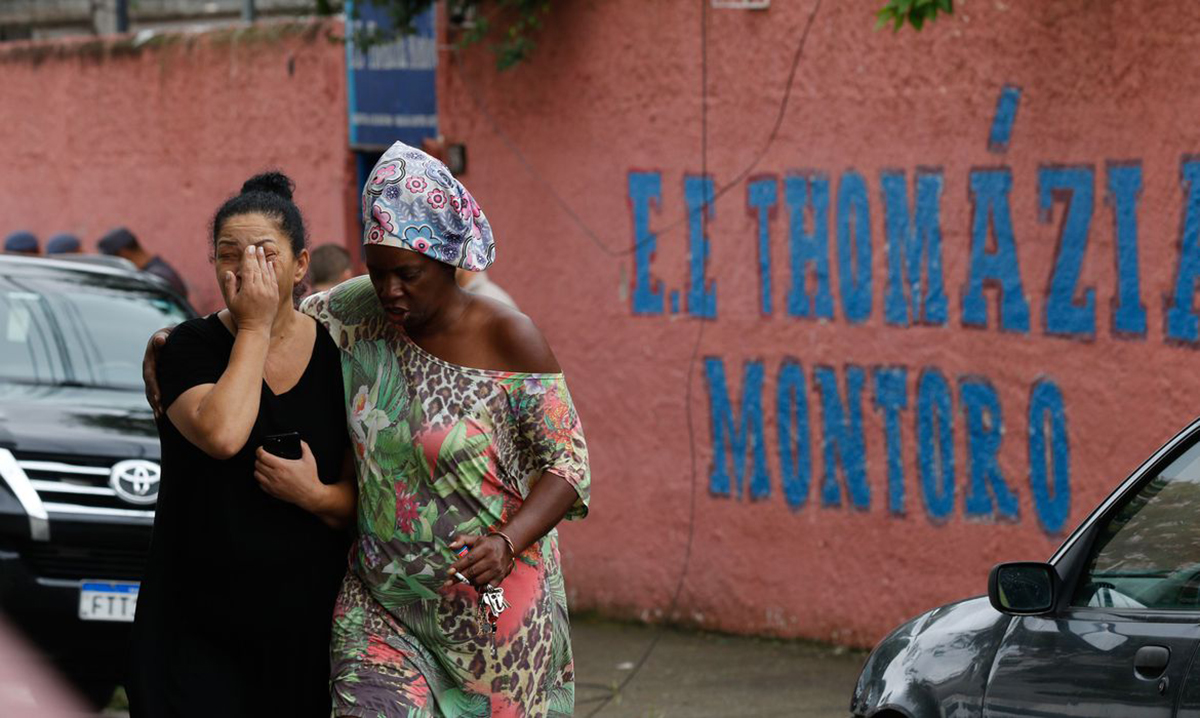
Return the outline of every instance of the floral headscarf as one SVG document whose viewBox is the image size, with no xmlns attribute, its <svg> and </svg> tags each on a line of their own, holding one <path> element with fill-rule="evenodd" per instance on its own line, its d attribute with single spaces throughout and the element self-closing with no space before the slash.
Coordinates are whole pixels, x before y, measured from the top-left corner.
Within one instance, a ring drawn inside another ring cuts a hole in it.
<svg viewBox="0 0 1200 718">
<path fill-rule="evenodd" d="M 418 252 L 438 261 L 471 271 L 483 271 L 494 262 L 495 246 L 489 222 L 470 193 L 449 171 L 443 163 L 424 152 L 397 141 L 377 162 L 365 186 L 362 197 L 364 245 L 380 244 Z"/>
</svg>

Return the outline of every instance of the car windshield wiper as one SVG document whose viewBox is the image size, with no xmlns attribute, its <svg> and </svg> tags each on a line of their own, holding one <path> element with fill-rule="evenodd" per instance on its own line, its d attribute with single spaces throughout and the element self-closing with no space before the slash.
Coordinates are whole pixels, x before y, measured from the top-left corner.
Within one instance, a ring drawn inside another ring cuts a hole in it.
<svg viewBox="0 0 1200 718">
<path fill-rule="evenodd" d="M 12 377 L 0 376 L 0 382 L 32 386 L 38 386 L 60 388 L 76 388 L 130 391 L 137 391 L 139 387 L 131 385 L 110 384 L 81 382 L 76 380 L 66 380 L 46 381 L 24 377 Z"/>
<path fill-rule="evenodd" d="M 59 382 L 57 386 L 72 388 L 104 389 L 115 390 L 134 390 L 138 388 L 130 385 L 96 383 L 82 382 L 75 380 Z"/>
</svg>

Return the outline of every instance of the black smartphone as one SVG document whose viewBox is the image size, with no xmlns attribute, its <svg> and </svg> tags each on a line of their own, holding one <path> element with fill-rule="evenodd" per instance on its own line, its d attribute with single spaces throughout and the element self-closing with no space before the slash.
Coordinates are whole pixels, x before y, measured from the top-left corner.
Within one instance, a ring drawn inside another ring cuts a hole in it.
<svg viewBox="0 0 1200 718">
<path fill-rule="evenodd" d="M 300 436 L 296 431 L 265 436 L 263 440 L 262 446 L 267 452 L 282 458 L 292 460 L 299 460 L 302 456 Z"/>
</svg>

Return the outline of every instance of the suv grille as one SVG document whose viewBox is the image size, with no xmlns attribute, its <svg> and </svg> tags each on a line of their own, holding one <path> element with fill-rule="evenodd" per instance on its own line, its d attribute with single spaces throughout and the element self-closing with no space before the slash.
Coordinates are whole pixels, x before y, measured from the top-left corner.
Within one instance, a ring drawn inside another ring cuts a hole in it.
<svg viewBox="0 0 1200 718">
<path fill-rule="evenodd" d="M 48 511 L 52 513 L 64 513 L 142 517 L 153 517 L 153 505 L 131 503 L 121 498 L 110 484 L 111 469 L 118 462 L 110 458 L 71 457 L 65 462 L 60 457 L 28 453 L 16 454 L 17 461 Z"/>
<path fill-rule="evenodd" d="M 145 567 L 147 552 L 143 550 L 123 548 L 94 548 L 74 546 L 66 546 L 50 543 L 31 542 L 23 547 L 19 553 L 31 572 L 38 577 L 76 580 L 89 579 L 140 580 Z"/>
</svg>

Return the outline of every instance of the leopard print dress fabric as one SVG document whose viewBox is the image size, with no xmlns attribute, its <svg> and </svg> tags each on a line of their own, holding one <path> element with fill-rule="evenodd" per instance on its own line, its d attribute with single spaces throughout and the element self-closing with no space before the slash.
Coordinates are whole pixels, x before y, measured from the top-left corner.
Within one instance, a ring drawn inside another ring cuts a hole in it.
<svg viewBox="0 0 1200 718">
<path fill-rule="evenodd" d="M 501 615 L 494 638 L 478 611 L 478 593 L 463 584 L 440 588 L 456 555 L 447 546 L 457 534 L 480 534 L 505 523 L 545 471 L 562 476 L 579 494 L 567 518 L 586 516 L 590 481 L 586 444 L 563 375 L 490 371 L 449 364 L 424 351 L 387 322 L 367 278 L 359 278 L 307 299 L 301 308 L 324 324 L 341 348 L 349 427 L 355 450 L 359 490 L 358 535 L 335 611 L 331 651 L 334 715 L 369 718 L 567 716 L 574 712 L 574 680 L 565 591 L 560 566 L 557 532 L 553 531 L 519 556 L 513 571 L 501 584 L 511 607 Z"/>
</svg>

